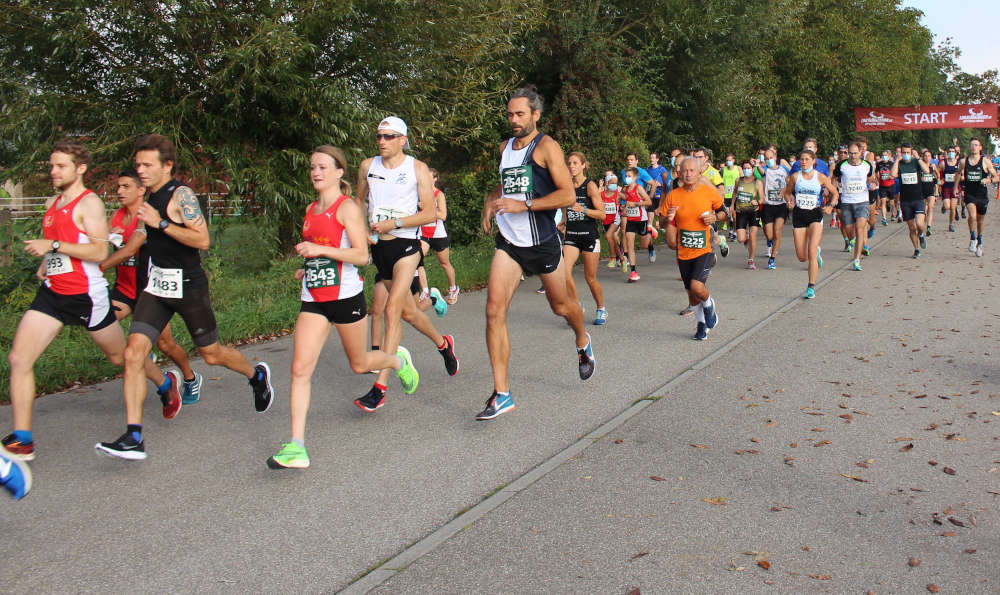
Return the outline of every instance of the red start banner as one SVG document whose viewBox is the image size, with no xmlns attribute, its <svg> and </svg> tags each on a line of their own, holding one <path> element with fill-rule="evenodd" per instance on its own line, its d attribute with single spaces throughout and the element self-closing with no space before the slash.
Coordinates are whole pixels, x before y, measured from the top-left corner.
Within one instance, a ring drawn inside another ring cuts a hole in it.
<svg viewBox="0 0 1000 595">
<path fill-rule="evenodd" d="M 959 128 L 998 128 L 998 103 L 973 104 L 940 106 L 904 107 L 855 108 L 856 131 L 880 131 Z"/>
</svg>

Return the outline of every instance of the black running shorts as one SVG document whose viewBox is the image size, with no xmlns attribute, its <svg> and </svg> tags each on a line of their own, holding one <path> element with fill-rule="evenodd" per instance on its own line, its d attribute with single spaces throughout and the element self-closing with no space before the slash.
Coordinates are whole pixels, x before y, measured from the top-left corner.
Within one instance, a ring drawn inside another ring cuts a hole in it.
<svg viewBox="0 0 1000 595">
<path fill-rule="evenodd" d="M 300 312 L 312 313 L 322 315 L 332 324 L 348 324 L 356 322 L 365 318 L 367 314 L 365 296 L 363 290 L 352 297 L 322 302 L 313 302 L 301 301 Z"/>
<path fill-rule="evenodd" d="M 538 274 L 550 274 L 555 272 L 562 260 L 562 245 L 558 235 L 553 235 L 549 240 L 538 245 L 527 247 L 514 246 L 502 234 L 498 233 L 495 240 L 496 250 L 504 252 L 519 264 L 526 276 Z"/>
<path fill-rule="evenodd" d="M 204 348 L 219 341 L 218 330 L 211 303 L 208 286 L 206 285 L 185 286 L 183 290 L 184 294 L 182 298 L 162 298 L 145 291 L 140 294 L 135 307 L 129 334 L 143 334 L 155 345 L 161 333 L 175 313 L 183 319 L 195 346 Z"/>
</svg>

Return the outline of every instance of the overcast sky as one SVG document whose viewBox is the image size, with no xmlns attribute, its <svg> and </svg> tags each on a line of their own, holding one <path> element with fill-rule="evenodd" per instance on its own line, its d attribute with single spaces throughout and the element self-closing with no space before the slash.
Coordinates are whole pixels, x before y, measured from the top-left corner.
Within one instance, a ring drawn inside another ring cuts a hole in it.
<svg viewBox="0 0 1000 595">
<path fill-rule="evenodd" d="M 961 49 L 962 54 L 957 63 L 966 73 L 979 74 L 989 69 L 1000 69 L 1000 3 L 996 0 L 902 0 L 902 6 L 917 8 L 925 13 L 921 23 L 935 34 L 935 45 L 951 36 L 953 45 Z"/>
</svg>

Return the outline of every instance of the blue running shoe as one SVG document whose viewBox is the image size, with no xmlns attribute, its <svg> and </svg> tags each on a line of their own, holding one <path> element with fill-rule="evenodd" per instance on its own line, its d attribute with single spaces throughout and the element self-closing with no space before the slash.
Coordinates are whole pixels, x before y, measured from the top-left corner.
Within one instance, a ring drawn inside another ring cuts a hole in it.
<svg viewBox="0 0 1000 595">
<path fill-rule="evenodd" d="M 813 287 L 808 287 L 804 295 L 804 299 L 813 299 L 815 296 L 815 291 Z"/>
<path fill-rule="evenodd" d="M 476 415 L 476 420 L 480 421 L 484 421 L 493 419 L 504 413 L 514 410 L 515 406 L 511 393 L 501 396 L 495 390 L 486 403 L 486 406 L 483 411 Z"/>
<path fill-rule="evenodd" d="M 767 267 L 768 270 L 772 270 L 776 269 L 774 258 L 768 258 L 768 262 Z"/>
<path fill-rule="evenodd" d="M 875 228 L 870 226 L 867 232 L 867 238 L 870 239 L 875 236 Z"/>
<path fill-rule="evenodd" d="M 823 264 L 823 260 L 821 254 L 821 246 L 817 246 L 817 263 L 819 268 L 822 268 Z"/>
<path fill-rule="evenodd" d="M 867 245 L 869 244 L 865 244 L 862 250 L 862 254 L 865 256 L 869 256 L 871 255 L 871 251 L 869 246 Z"/>
<path fill-rule="evenodd" d="M 704 314 L 706 327 L 709 329 L 713 329 L 717 326 L 718 322 L 718 318 L 715 306 L 713 300 L 713 306 L 709 307 L 707 306 L 703 306 L 703 310 Z"/>
<path fill-rule="evenodd" d="M 448 305 L 442 294 L 438 288 L 432 287 L 429 292 L 431 297 L 434 298 L 433 307 L 438 318 L 443 317 L 447 313 Z"/>
<path fill-rule="evenodd" d="M 184 405 L 190 405 L 198 402 L 200 398 L 200 393 L 203 381 L 203 377 L 200 373 L 194 372 L 194 379 L 190 382 L 186 380 L 183 381 L 183 388 L 181 400 Z"/>
<path fill-rule="evenodd" d="M 698 322 L 696 332 L 692 337 L 693 340 L 698 340 L 703 341 L 708 339 L 706 324 L 702 322 Z"/>
<path fill-rule="evenodd" d="M 607 318 L 607 308 L 598 308 L 596 313 L 596 317 L 593 323 L 595 325 L 605 325 Z"/>
<path fill-rule="evenodd" d="M 858 259 L 854 259 L 853 262 L 853 270 L 857 271 L 861 271 L 862 269 L 861 263 Z"/>
<path fill-rule="evenodd" d="M 14 500 L 20 500 L 28 494 L 31 488 L 32 482 L 32 477 L 30 469 L 26 463 L 10 455 L 5 451 L 0 452 L 0 485 L 10 492 Z"/>
<path fill-rule="evenodd" d="M 592 376 L 596 368 L 596 360 L 593 354 L 591 337 L 587 332 L 587 343 L 585 347 L 577 349 L 578 356 L 579 372 L 581 380 L 587 380 Z"/>
</svg>

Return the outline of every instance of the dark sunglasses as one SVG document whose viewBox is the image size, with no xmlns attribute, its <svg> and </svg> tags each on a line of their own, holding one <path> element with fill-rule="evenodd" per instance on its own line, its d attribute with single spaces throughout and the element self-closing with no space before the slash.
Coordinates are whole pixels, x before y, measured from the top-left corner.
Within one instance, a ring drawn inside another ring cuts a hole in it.
<svg viewBox="0 0 1000 595">
<path fill-rule="evenodd" d="M 380 133 L 375 135 L 376 140 L 385 140 L 389 141 L 394 140 L 403 136 L 402 134 L 382 134 Z"/>
</svg>

